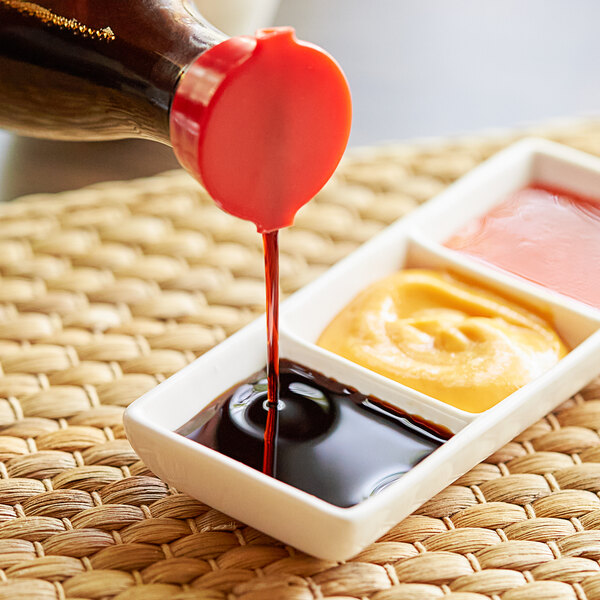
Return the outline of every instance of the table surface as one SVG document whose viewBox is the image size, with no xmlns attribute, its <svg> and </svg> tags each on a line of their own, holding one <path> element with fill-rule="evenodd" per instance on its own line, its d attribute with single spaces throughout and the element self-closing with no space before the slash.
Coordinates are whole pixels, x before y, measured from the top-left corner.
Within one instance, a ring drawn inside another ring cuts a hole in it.
<svg viewBox="0 0 600 600">
<path fill-rule="evenodd" d="M 600 19 L 600 4 L 594 0 L 578 0 L 576 11 L 568 0 L 490 0 L 484 3 L 473 0 L 377 0 L 367 4 L 359 0 L 283 0 L 275 24 L 293 24 L 301 36 L 325 47 L 340 61 L 348 76 L 354 97 L 354 123 L 350 144 L 355 146 L 423 136 L 438 136 L 493 127 L 508 127 L 552 117 L 592 114 L 600 105 L 600 83 L 595 64 L 600 48 L 597 25 Z M 93 182 L 149 175 L 178 166 L 169 148 L 142 141 L 73 144 L 24 139 L 0 131 L 0 200 L 7 200 L 26 193 L 74 189 Z"/>
</svg>

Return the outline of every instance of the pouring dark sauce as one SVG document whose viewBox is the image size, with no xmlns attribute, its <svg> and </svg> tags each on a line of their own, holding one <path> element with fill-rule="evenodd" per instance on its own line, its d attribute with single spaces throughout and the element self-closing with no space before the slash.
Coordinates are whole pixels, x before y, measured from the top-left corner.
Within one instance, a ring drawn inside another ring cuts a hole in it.
<svg viewBox="0 0 600 600">
<path fill-rule="evenodd" d="M 263 439 L 264 443 L 262 469 L 265 474 L 276 477 L 276 469 L 279 415 L 278 403 L 279 399 L 279 264 L 278 237 L 278 231 L 263 233 L 263 239 L 265 270 L 266 303 L 267 339 L 267 415 Z"/>
<path fill-rule="evenodd" d="M 377 493 L 399 478 L 451 437 L 452 433 L 445 428 L 404 412 L 376 398 L 362 394 L 354 389 L 290 360 L 282 359 L 280 363 L 276 478 L 339 507 L 352 506 Z M 263 444 L 269 409 L 267 376 L 264 370 L 225 392 L 178 430 L 180 434 L 258 470 L 263 470 Z"/>
</svg>

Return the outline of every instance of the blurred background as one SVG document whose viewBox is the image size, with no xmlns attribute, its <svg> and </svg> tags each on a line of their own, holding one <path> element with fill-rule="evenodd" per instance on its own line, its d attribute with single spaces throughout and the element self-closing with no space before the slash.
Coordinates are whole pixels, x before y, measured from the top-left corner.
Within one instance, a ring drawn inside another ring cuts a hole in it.
<svg viewBox="0 0 600 600">
<path fill-rule="evenodd" d="M 350 82 L 354 103 L 354 121 L 350 146 L 368 145 L 409 138 L 452 135 L 492 128 L 512 127 L 559 117 L 574 117 L 600 114 L 600 76 L 596 65 L 600 50 L 600 2 L 594 0 L 382 0 L 247 0 L 197 0 L 203 12 L 227 33 L 236 34 L 271 24 L 295 26 L 298 36 L 325 47 L 342 64 Z M 178 166 L 169 148 L 148 142 L 130 141 L 103 143 L 65 143 L 25 139 L 0 131 L 0 201 L 28 193 L 72 189 L 94 182 L 151 175 Z"/>
</svg>

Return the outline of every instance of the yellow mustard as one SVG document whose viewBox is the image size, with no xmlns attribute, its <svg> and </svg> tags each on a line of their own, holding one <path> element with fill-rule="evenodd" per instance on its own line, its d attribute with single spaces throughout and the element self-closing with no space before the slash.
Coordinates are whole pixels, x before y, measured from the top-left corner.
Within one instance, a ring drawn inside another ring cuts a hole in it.
<svg viewBox="0 0 600 600">
<path fill-rule="evenodd" d="M 567 349 L 555 331 L 540 317 L 526 309 L 493 293 L 461 281 L 446 273 L 427 270 L 408 269 L 394 274 L 369 286 L 350 302 L 325 329 L 318 340 L 320 346 L 387 377 L 456 407 L 473 413 L 482 412 L 549 369 L 567 353 Z"/>
</svg>

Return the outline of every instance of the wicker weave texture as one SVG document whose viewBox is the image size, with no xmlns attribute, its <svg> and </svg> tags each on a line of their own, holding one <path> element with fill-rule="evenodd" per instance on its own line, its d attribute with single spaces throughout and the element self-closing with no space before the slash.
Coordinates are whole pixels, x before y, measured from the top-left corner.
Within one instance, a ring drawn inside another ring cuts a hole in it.
<svg viewBox="0 0 600 600">
<path fill-rule="evenodd" d="M 172 172 L 151 179 L 98 185 L 74 192 L 27 197 L 0 208 L 0 599 L 237 600 L 430 600 L 600 599 L 600 382 L 596 382 L 471 471 L 350 562 L 339 564 L 310 558 L 166 486 L 143 466 L 125 439 L 121 413 L 129 403 L 263 311 L 263 270 L 260 239 L 251 226 L 222 214 L 184 172 Z M 510 136 L 465 139 L 422 146 L 400 145 L 354 152 L 345 159 L 331 183 L 298 217 L 296 226 L 281 236 L 283 292 L 295 291 L 388 224 L 444 188 L 450 182 L 519 136 Z M 542 132 L 548 137 L 600 155 L 600 122 L 589 122 Z"/>
</svg>

